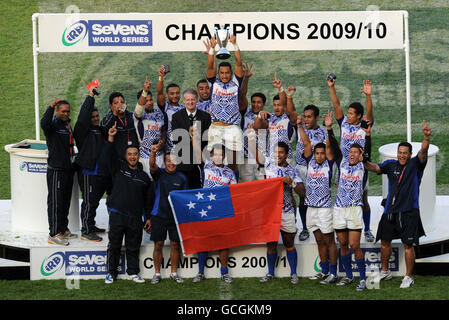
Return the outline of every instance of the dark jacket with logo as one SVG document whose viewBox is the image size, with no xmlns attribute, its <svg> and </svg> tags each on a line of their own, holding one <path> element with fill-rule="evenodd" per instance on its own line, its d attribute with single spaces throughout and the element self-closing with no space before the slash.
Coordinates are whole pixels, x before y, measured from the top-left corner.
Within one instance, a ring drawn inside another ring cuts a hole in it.
<svg viewBox="0 0 449 320">
<path fill-rule="evenodd" d="M 87 96 L 82 106 L 76 123 L 74 127 L 74 137 L 78 150 L 78 154 L 75 160 L 75 163 L 84 169 L 93 170 L 96 168 L 106 140 L 101 131 L 99 126 L 93 126 L 91 123 L 91 117 L 94 110 L 95 99 L 91 96 Z M 103 168 L 105 164 L 99 166 L 99 172 Z"/>
<path fill-rule="evenodd" d="M 129 142 L 133 145 L 139 147 L 139 142 L 137 134 L 134 123 L 133 113 L 126 110 L 125 113 L 125 117 L 121 120 L 110 111 L 102 120 L 100 125 L 103 135 L 107 138 L 109 129 L 113 127 L 115 122 L 116 124 L 117 133 L 114 139 L 114 143 L 116 154 L 120 159 L 125 159 L 125 151 L 127 147 Z"/>
<path fill-rule="evenodd" d="M 71 140 L 73 145 L 73 139 L 69 130 L 67 127 L 71 121 L 65 122 L 54 116 L 55 109 L 49 106 L 43 115 L 41 121 L 41 127 L 46 138 L 46 142 L 48 149 L 48 158 L 47 162 L 50 168 L 61 170 L 71 170 L 73 166 L 72 165 L 70 152 Z"/>
<path fill-rule="evenodd" d="M 127 216 L 132 216 L 140 218 L 144 215 L 146 219 L 151 218 L 150 214 L 153 207 L 155 197 L 154 190 L 154 185 L 147 173 L 143 172 L 142 165 L 139 161 L 138 166 L 136 170 L 131 170 L 125 160 L 117 159 L 113 154 L 115 150 L 111 142 L 106 142 L 104 153 L 109 161 L 110 159 L 108 168 L 112 178 L 112 192 L 108 197 L 106 203 L 108 208 L 112 211 Z"/>
</svg>

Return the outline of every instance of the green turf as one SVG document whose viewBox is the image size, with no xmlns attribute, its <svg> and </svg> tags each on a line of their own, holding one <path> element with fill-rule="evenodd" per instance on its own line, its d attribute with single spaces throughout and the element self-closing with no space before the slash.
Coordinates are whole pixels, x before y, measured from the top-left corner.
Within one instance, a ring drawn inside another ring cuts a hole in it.
<svg viewBox="0 0 449 320">
<path fill-rule="evenodd" d="M 288 278 L 280 278 L 268 283 L 261 284 L 258 278 L 235 278 L 232 284 L 224 284 L 220 279 L 208 279 L 198 284 L 193 284 L 190 279 L 185 279 L 185 283 L 177 284 L 170 280 L 163 280 L 159 285 L 152 285 L 148 279 L 143 285 L 124 280 L 119 280 L 110 285 L 106 285 L 103 280 L 82 280 L 77 284 L 71 281 L 68 286 L 75 289 L 67 289 L 66 280 L 12 281 L 0 281 L 0 300 L 73 300 L 213 300 L 344 300 L 449 300 L 449 293 L 447 289 L 449 285 L 449 277 L 427 276 L 416 276 L 414 286 L 405 290 L 399 288 L 402 278 L 394 278 L 390 281 L 380 283 L 378 289 L 373 289 L 362 292 L 356 292 L 357 281 L 346 287 L 338 287 L 334 285 L 325 286 L 306 278 L 301 278 L 298 285 L 292 285 Z"/>
</svg>

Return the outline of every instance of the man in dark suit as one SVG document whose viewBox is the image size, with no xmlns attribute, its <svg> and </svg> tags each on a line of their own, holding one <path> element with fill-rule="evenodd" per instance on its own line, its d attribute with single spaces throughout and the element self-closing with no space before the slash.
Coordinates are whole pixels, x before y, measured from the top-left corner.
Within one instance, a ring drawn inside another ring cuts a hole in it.
<svg viewBox="0 0 449 320">
<path fill-rule="evenodd" d="M 171 122 L 172 128 L 172 139 L 174 146 L 174 151 L 178 158 L 178 165 L 177 170 L 185 175 L 187 179 L 189 189 L 202 188 L 201 177 L 201 171 L 199 167 L 201 164 L 201 155 L 194 155 L 192 142 L 193 128 L 195 126 L 202 142 L 201 145 L 201 150 L 205 150 L 207 146 L 207 135 L 203 133 L 208 130 L 211 123 L 211 118 L 208 112 L 197 109 L 198 93 L 192 89 L 186 89 L 183 94 L 183 100 L 186 108 L 179 111 L 174 114 Z M 206 139 L 201 138 L 206 137 Z"/>
</svg>

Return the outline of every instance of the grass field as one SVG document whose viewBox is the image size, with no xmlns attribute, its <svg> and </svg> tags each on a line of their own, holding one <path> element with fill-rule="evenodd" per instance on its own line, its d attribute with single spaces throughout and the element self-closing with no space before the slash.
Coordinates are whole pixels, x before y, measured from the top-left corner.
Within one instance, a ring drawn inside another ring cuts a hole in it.
<svg viewBox="0 0 449 320">
<path fill-rule="evenodd" d="M 81 280 L 77 289 L 67 289 L 65 280 L 15 281 L 0 281 L 0 300 L 14 300 L 18 299 L 29 300 L 136 300 L 289 300 L 419 300 L 449 300 L 449 278 L 434 276 L 415 276 L 416 284 L 407 290 L 399 289 L 402 278 L 394 278 L 390 281 L 380 283 L 379 289 L 367 290 L 361 293 L 356 291 L 357 280 L 347 287 L 339 287 L 335 285 L 323 286 L 316 282 L 305 278 L 301 279 L 298 285 L 291 285 L 288 278 L 280 278 L 264 284 L 259 283 L 258 278 L 236 278 L 232 284 L 224 284 L 220 279 L 208 279 L 198 284 L 193 284 L 190 279 L 185 279 L 185 283 L 177 284 L 170 280 L 163 280 L 159 285 L 152 285 L 149 280 L 143 284 L 137 284 L 124 280 L 119 280 L 111 285 L 106 285 L 103 280 Z M 76 288 L 73 282 L 71 288 Z"/>
<path fill-rule="evenodd" d="M 36 12 L 64 12 L 69 5 L 77 5 L 81 12 L 187 12 L 244 11 L 267 11 L 365 10 L 370 5 L 376 5 L 382 10 L 408 9 L 410 17 L 412 123 L 413 141 L 422 141 L 420 122 L 425 118 L 433 130 L 432 143 L 441 148 L 437 158 L 437 194 L 449 194 L 449 146 L 447 139 L 449 132 L 448 110 L 449 100 L 449 57 L 447 32 L 449 28 L 449 5 L 447 1 L 343 1 L 299 1 L 291 0 L 269 1 L 170 1 L 155 0 L 150 2 L 107 0 L 87 1 L 14 0 L 0 7 L 0 67 L 2 74 L 0 81 L 0 199 L 10 199 L 10 183 L 9 154 L 4 151 L 4 145 L 34 137 L 34 108 L 31 15 Z M 276 93 L 271 84 L 275 70 L 285 84 L 298 86 L 295 102 L 298 109 L 309 103 L 317 104 L 323 112 L 331 107 L 327 85 L 323 78 L 332 70 L 338 74 L 337 88 L 343 107 L 355 100 L 363 99 L 359 89 L 363 79 L 370 79 L 373 83 L 373 97 L 376 126 L 373 130 L 373 159 L 379 161 L 378 146 L 406 139 L 405 112 L 405 63 L 402 51 L 367 51 L 317 52 L 243 52 L 243 61 L 253 63 L 256 75 L 251 78 L 249 93 L 261 91 L 270 97 Z M 148 283 L 141 286 L 122 281 L 110 286 L 104 286 L 101 280 L 81 281 L 80 290 L 66 290 L 64 281 L 0 281 L 0 299 L 219 299 L 223 298 L 272 300 L 277 299 L 448 299 L 448 277 L 416 277 L 416 286 L 408 290 L 398 290 L 400 278 L 381 285 L 381 290 L 370 290 L 358 295 L 353 288 L 322 287 L 304 278 L 297 287 L 290 286 L 287 279 L 279 279 L 264 286 L 260 285 L 257 279 L 237 279 L 229 289 L 223 289 L 218 280 L 212 279 L 195 286 L 189 283 L 178 286 L 166 280 L 157 287 Z M 96 78 L 101 81 L 103 94 L 96 100 L 102 116 L 106 113 L 108 92 L 119 90 L 123 92 L 130 107 L 136 103 L 135 93 L 141 86 L 146 74 L 155 85 L 157 78 L 157 68 L 163 63 L 170 64 L 172 70 L 166 81 L 176 81 L 182 88 L 193 87 L 197 80 L 204 77 L 205 56 L 201 53 L 51 54 L 39 55 L 40 108 L 41 114 L 54 97 L 66 98 L 73 106 L 71 119 L 75 120 L 84 97 L 86 84 Z M 375 175 L 370 175 L 371 195 L 381 195 L 381 178 Z M 271 111 L 271 102 L 266 108 Z"/>
</svg>

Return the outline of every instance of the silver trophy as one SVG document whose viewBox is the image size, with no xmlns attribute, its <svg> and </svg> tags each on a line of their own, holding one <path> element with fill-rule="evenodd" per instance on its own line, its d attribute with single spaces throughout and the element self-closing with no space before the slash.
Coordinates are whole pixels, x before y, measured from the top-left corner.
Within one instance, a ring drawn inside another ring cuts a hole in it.
<svg viewBox="0 0 449 320">
<path fill-rule="evenodd" d="M 217 27 L 214 27 L 214 35 L 220 48 L 216 56 L 218 59 L 222 59 L 222 60 L 230 58 L 231 54 L 229 52 L 226 48 L 227 42 L 228 44 L 228 39 L 232 32 L 231 33 L 231 28 L 229 27 L 224 28 L 223 26 L 219 26 L 222 28 L 218 29 Z"/>
</svg>

